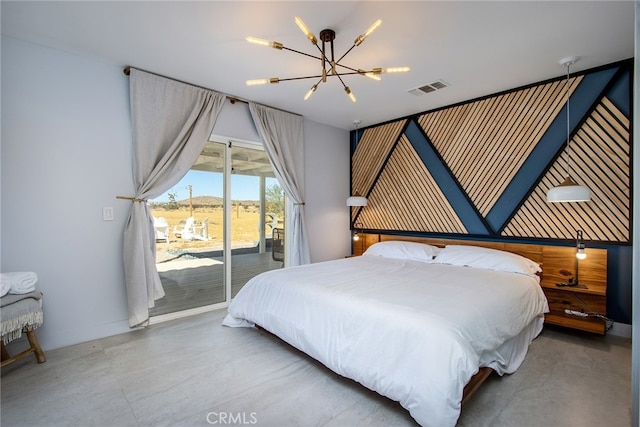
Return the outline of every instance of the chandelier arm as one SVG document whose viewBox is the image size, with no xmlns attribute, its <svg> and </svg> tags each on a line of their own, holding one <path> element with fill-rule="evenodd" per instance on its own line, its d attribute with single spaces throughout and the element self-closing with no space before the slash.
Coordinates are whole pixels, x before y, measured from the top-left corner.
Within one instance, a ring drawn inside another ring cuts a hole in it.
<svg viewBox="0 0 640 427">
<path fill-rule="evenodd" d="M 336 74 L 334 75 L 338 77 L 338 78 L 342 84 L 344 88 L 348 88 L 347 87 L 343 80 L 342 79 L 341 75 L 340 74 Z"/>
<path fill-rule="evenodd" d="M 355 47 L 357 46 L 354 44 L 335 62 L 338 63 Z"/>
<path fill-rule="evenodd" d="M 300 80 L 314 78 L 322 78 L 322 75 L 314 75 L 310 76 L 299 77 L 285 78 L 278 78 L 278 82 L 287 81 Z M 354 72 L 343 73 L 337 74 L 327 74 L 327 77 L 336 77 L 340 78 L 340 76 L 347 75 L 351 75 L 360 74 L 362 73 L 356 71 Z M 344 85 L 344 82 L 341 83 Z"/>
<path fill-rule="evenodd" d="M 356 73 L 358 73 L 359 70 L 339 63 L 336 63 L 336 66 L 339 66 L 352 71 Z M 343 74 L 347 74 L 345 73 L 340 73 Z M 370 71 L 368 72 L 372 72 L 374 71 Z"/>
<path fill-rule="evenodd" d="M 285 50 L 287 50 L 296 53 L 313 58 L 318 60 L 322 60 L 322 58 L 318 56 L 315 56 L 311 54 L 303 52 L 283 46 L 282 49 Z"/>
<path fill-rule="evenodd" d="M 314 57 L 314 58 L 322 60 L 324 58 L 325 61 L 330 62 L 328 58 L 325 54 L 325 53 L 320 47 L 317 43 L 315 46 L 317 47 L 322 56 L 323 57 Z M 307 55 L 310 56 L 312 55 Z"/>
<path fill-rule="evenodd" d="M 322 75 L 311 75 L 313 76 L 295 77 L 289 78 L 285 78 L 279 79 L 280 82 L 284 81 L 288 81 L 301 80 L 315 78 L 322 78 Z"/>
<path fill-rule="evenodd" d="M 365 71 L 364 73 L 357 70 L 356 71 L 346 72 L 333 74 L 333 76 L 337 76 L 338 77 L 348 75 L 354 75 L 358 74 L 360 75 L 371 72 L 369 71 Z"/>
<path fill-rule="evenodd" d="M 283 46 L 281 50 L 287 50 L 296 53 L 306 56 L 322 61 L 323 57 L 328 62 L 330 62 L 328 58 L 323 54 L 322 53 L 322 51 L 318 45 L 315 46 L 320 50 L 320 53 L 324 56 L 321 57 L 317 56 L 307 53 L 303 52 Z"/>
</svg>

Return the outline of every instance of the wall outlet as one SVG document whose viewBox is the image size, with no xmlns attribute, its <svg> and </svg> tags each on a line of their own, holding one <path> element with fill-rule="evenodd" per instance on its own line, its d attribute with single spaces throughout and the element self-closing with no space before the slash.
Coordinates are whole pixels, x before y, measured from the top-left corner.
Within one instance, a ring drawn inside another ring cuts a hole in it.
<svg viewBox="0 0 640 427">
<path fill-rule="evenodd" d="M 103 221 L 113 221 L 114 219 L 114 212 L 113 207 L 103 207 Z"/>
</svg>

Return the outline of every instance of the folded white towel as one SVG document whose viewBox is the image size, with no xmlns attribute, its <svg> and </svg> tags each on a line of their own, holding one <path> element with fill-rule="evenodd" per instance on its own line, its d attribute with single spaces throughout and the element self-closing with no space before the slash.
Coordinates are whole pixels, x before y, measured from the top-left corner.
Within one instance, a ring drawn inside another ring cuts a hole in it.
<svg viewBox="0 0 640 427">
<path fill-rule="evenodd" d="M 0 273 L 0 287 L 4 295 L 4 291 L 8 286 L 9 290 L 8 293 L 17 294 L 25 294 L 34 291 L 38 278 L 35 272 L 10 272 L 8 273 Z"/>
</svg>

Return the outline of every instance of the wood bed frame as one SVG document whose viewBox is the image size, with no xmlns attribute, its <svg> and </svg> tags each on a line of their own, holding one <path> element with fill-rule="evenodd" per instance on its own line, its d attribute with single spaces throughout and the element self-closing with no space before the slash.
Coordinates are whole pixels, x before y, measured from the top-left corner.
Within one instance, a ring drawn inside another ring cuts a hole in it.
<svg viewBox="0 0 640 427">
<path fill-rule="evenodd" d="M 404 236 L 364 233 L 359 235 L 360 240 L 353 243 L 353 256 L 359 256 L 370 246 L 379 242 L 396 240 L 423 243 L 441 247 L 448 245 L 472 245 L 507 251 L 526 257 L 540 264 L 543 270 L 540 275 L 541 279 L 540 283 L 544 291 L 553 293 L 558 291 L 556 283 L 566 282 L 568 278 L 574 276 L 574 269 L 576 248 L 546 245 L 513 243 L 422 237 Z M 588 285 L 588 289 L 580 291 L 583 298 L 601 298 L 606 304 L 596 303 L 599 312 L 606 313 L 607 250 L 603 249 L 586 248 L 588 257 L 580 262 L 580 282 Z M 576 320 L 566 316 L 562 307 L 567 301 L 553 301 L 548 297 L 551 311 L 545 317 L 545 322 L 571 327 Z M 493 371 L 491 368 L 483 367 L 471 379 L 463 390 L 462 407 L 466 404 Z M 593 332 L 600 332 L 601 323 L 596 319 L 579 319 L 585 322 L 593 322 L 594 326 Z"/>
<path fill-rule="evenodd" d="M 384 241 L 408 241 L 429 244 L 434 246 L 443 247 L 447 245 L 470 245 L 502 250 L 518 254 L 526 257 L 542 265 L 544 260 L 543 251 L 544 245 L 511 243 L 483 241 L 424 237 L 402 236 L 379 234 L 360 234 L 360 244 L 354 243 L 353 255 L 361 255 L 370 246 L 376 243 Z"/>
</svg>

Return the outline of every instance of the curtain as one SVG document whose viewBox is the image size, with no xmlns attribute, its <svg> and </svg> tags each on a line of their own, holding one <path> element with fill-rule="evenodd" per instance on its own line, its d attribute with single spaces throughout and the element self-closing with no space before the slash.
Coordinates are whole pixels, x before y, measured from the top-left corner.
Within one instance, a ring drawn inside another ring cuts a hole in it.
<svg viewBox="0 0 640 427">
<path fill-rule="evenodd" d="M 201 152 L 209 137 L 226 96 L 213 91 L 189 85 L 139 70 L 131 69 L 130 78 L 130 97 L 133 140 L 133 174 L 135 193 L 129 217 L 125 226 L 123 252 L 128 305 L 129 326 L 147 325 L 149 317 L 149 309 L 155 306 L 155 300 L 165 295 L 155 264 L 155 240 L 152 215 L 146 201 L 159 196 L 169 189 L 187 173 Z"/>
<path fill-rule="evenodd" d="M 250 102 L 249 103 L 250 112 L 259 134 L 263 140 L 265 149 L 271 162 L 275 175 L 286 194 L 293 203 L 291 216 L 287 220 L 285 237 L 287 245 L 286 249 L 290 266 L 306 264 L 310 262 L 309 248 L 305 223 L 304 210 L 304 156 L 303 133 L 303 117 Z"/>
</svg>

